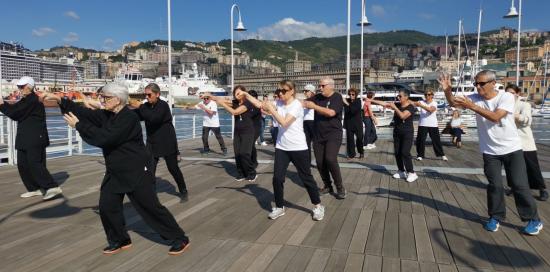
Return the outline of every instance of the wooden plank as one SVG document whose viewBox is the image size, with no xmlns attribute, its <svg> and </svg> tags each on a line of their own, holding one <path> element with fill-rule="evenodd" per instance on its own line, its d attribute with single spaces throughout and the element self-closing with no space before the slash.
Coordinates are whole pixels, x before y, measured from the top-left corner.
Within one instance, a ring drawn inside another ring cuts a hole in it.
<svg viewBox="0 0 550 272">
<path fill-rule="evenodd" d="M 420 271 L 419 263 L 417 261 L 407 260 L 403 260 L 402 258 L 401 263 L 401 271 L 413 272 L 417 272 Z"/>
<path fill-rule="evenodd" d="M 284 271 L 292 259 L 296 254 L 298 252 L 299 248 L 295 246 L 283 246 L 281 249 L 269 265 L 265 271 L 267 272 L 274 271 L 274 272 L 279 271 Z"/>
<path fill-rule="evenodd" d="M 363 269 L 362 271 L 368 272 L 372 271 L 373 272 L 382 271 L 382 256 L 365 255 L 363 267 Z"/>
<path fill-rule="evenodd" d="M 403 214 L 399 213 L 399 233 L 398 237 L 399 247 L 399 258 L 404 259 L 417 260 L 417 256 L 415 242 L 415 236 L 410 234 L 414 232 L 411 214 Z"/>
<path fill-rule="evenodd" d="M 420 267 L 420 271 L 423 272 L 439 272 L 439 268 L 437 264 L 436 263 L 426 262 L 421 262 L 419 263 Z"/>
<path fill-rule="evenodd" d="M 266 244 L 252 244 L 248 250 L 227 269 L 228 272 L 241 272 L 247 269 L 254 260 L 266 249 L 268 245 Z"/>
<path fill-rule="evenodd" d="M 383 235 L 385 227 L 385 219 L 386 213 L 382 212 L 375 211 L 372 217 L 371 226 L 369 230 L 369 236 L 368 234 L 369 239 L 367 241 L 365 251 L 366 254 L 381 256 L 382 254 L 383 239 Z"/>
<path fill-rule="evenodd" d="M 373 210 L 368 210 L 362 209 L 358 220 L 357 225 L 354 231 L 351 242 L 349 248 L 349 252 L 360 253 L 364 253 L 369 233 L 369 231 L 373 214 Z"/>
<path fill-rule="evenodd" d="M 399 217 L 398 213 L 392 212 L 393 213 L 388 212 L 385 217 L 384 230 L 383 232 L 384 234 L 382 250 L 382 256 L 386 257 L 399 258 Z"/>
<path fill-rule="evenodd" d="M 336 239 L 334 243 L 333 248 L 338 250 L 347 251 L 350 246 L 351 240 L 356 228 L 361 211 L 360 209 L 351 209 L 348 213 Z"/>
<path fill-rule="evenodd" d="M 345 253 L 336 251 L 332 251 L 329 258 L 323 271 L 329 272 L 344 271 L 348 255 Z"/>
<path fill-rule="evenodd" d="M 324 249 L 316 249 L 314 253 L 308 264 L 308 265 L 305 270 L 305 272 L 314 272 L 323 271 L 331 254 L 330 250 Z"/>
<path fill-rule="evenodd" d="M 307 266 L 311 259 L 316 249 L 315 248 L 305 247 L 300 247 L 299 249 L 294 256 L 290 261 L 285 270 L 285 271 L 290 272 L 298 272 L 305 271 Z"/>
<path fill-rule="evenodd" d="M 413 229 L 418 259 L 419 261 L 428 262 L 435 262 L 435 260 L 428 230 L 424 215 L 412 214 L 413 225 Z"/>
<path fill-rule="evenodd" d="M 266 250 L 262 251 L 250 265 L 246 270 L 251 272 L 254 271 L 264 271 L 274 258 L 282 247 L 281 245 L 269 245 L 264 249 Z"/>
<path fill-rule="evenodd" d="M 426 216 L 426 222 L 430 236 L 431 243 L 434 254 L 435 260 L 436 258 L 437 263 L 450 264 L 453 262 L 452 256 L 445 236 L 442 228 L 437 217 L 433 216 Z"/>
<path fill-rule="evenodd" d="M 401 266 L 400 261 L 398 258 L 387 257 L 383 257 L 382 271 L 385 272 L 397 272 L 401 271 L 400 266 Z"/>
<path fill-rule="evenodd" d="M 354 272 L 357 271 L 361 271 L 363 268 L 364 259 L 364 255 L 362 254 L 352 253 L 350 254 L 349 254 L 347 259 L 344 271 Z"/>
</svg>

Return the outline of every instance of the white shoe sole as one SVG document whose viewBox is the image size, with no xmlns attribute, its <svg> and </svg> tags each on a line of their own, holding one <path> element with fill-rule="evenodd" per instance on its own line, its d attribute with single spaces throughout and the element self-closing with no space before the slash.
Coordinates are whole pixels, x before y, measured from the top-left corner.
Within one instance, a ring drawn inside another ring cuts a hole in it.
<svg viewBox="0 0 550 272">
<path fill-rule="evenodd" d="M 534 233 L 530 233 L 524 232 L 526 234 L 531 236 L 535 236 L 538 235 L 543 228 L 543 226 L 541 226 L 541 228 L 535 232 Z"/>
<path fill-rule="evenodd" d="M 269 215 L 268 216 L 269 219 L 274 220 L 286 214 L 284 213 L 286 212 L 284 212 L 280 214 L 274 217 L 273 217 Z"/>
<path fill-rule="evenodd" d="M 26 194 L 27 195 L 21 194 L 20 197 L 23 198 L 27 198 L 39 196 L 43 196 L 44 195 L 40 192 L 36 192 L 38 193 Z"/>
</svg>

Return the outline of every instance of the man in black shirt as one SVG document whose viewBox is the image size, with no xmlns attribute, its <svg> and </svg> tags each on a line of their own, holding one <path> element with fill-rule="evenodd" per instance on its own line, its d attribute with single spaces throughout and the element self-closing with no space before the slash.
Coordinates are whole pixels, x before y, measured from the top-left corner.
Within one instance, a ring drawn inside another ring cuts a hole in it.
<svg viewBox="0 0 550 272">
<path fill-rule="evenodd" d="M 14 104 L 4 103 L 2 96 L 0 94 L 0 111 L 13 120 L 18 122 L 15 146 L 17 153 L 17 165 L 20 176 L 28 192 L 19 195 L 23 198 L 37 196 L 42 196 L 44 192 L 43 200 L 49 200 L 62 193 L 62 191 L 51 175 L 46 167 L 46 148 L 50 143 L 46 124 L 44 104 L 39 101 L 39 98 L 34 91 L 35 84 L 32 78 L 24 76 L 16 83 L 23 96 L 21 100 Z"/>
<path fill-rule="evenodd" d="M 153 163 L 151 171 L 155 177 L 156 169 L 159 159 L 162 157 L 166 163 L 168 169 L 175 181 L 178 187 L 182 201 L 187 200 L 188 193 L 183 175 L 178 165 L 178 161 L 177 157 L 179 152 L 175 130 L 172 121 L 172 115 L 168 103 L 160 99 L 160 87 L 155 83 L 150 83 L 143 89 L 147 99 L 147 103 L 142 104 L 137 101 L 132 103 L 131 106 L 136 108 L 135 112 L 137 113 L 141 120 L 145 122 L 147 137 L 146 143 L 148 151 L 153 155 Z"/>
<path fill-rule="evenodd" d="M 343 199 L 346 197 L 346 191 L 344 187 L 337 158 L 342 141 L 342 122 L 343 100 L 342 96 L 334 91 L 334 80 L 328 76 L 320 80 L 320 84 L 321 92 L 304 102 L 304 107 L 315 110 L 314 123 L 315 130 L 313 137 L 313 146 L 318 170 L 324 183 L 324 187 L 320 191 L 321 194 L 333 193 L 332 183 L 330 178 L 332 174 L 337 191 L 336 198 Z"/>
</svg>

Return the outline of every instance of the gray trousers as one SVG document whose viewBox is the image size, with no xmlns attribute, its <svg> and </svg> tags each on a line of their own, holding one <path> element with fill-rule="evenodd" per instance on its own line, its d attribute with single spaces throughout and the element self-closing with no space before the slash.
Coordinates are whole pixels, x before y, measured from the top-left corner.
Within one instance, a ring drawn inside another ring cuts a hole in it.
<svg viewBox="0 0 550 272">
<path fill-rule="evenodd" d="M 501 221 L 505 219 L 506 215 L 506 211 L 503 182 L 501 171 L 503 165 L 505 170 L 507 181 L 512 190 L 519 216 L 522 221 L 535 220 L 539 220 L 538 216 L 536 203 L 530 191 L 528 182 L 525 162 L 522 149 L 514 152 L 503 155 L 495 155 L 483 154 L 484 166 L 484 172 L 488 180 L 487 193 L 488 212 L 489 216 Z"/>
</svg>

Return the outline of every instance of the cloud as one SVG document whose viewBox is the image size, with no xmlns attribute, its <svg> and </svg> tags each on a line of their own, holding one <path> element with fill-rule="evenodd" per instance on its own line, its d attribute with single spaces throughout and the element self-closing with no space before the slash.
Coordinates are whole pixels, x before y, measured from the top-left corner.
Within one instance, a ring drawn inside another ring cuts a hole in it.
<svg viewBox="0 0 550 272">
<path fill-rule="evenodd" d="M 106 38 L 103 42 L 103 46 L 101 47 L 105 50 L 112 50 L 113 46 L 115 41 L 111 38 Z"/>
<path fill-rule="evenodd" d="M 422 19 L 426 20 L 430 20 L 434 18 L 435 16 L 434 14 L 428 13 L 418 13 L 417 16 Z"/>
<path fill-rule="evenodd" d="M 40 27 L 42 28 L 34 29 L 32 31 L 32 35 L 38 37 L 42 37 L 46 36 L 51 33 L 54 33 L 55 31 L 54 29 L 47 27 Z"/>
<path fill-rule="evenodd" d="M 71 43 L 75 42 L 79 40 L 79 36 L 78 34 L 73 32 L 69 32 L 65 38 L 63 38 L 63 42 L 64 41 L 68 43 Z"/>
<path fill-rule="evenodd" d="M 384 7 L 380 5 L 372 5 L 371 7 L 371 11 L 374 15 L 375 16 L 380 17 L 384 17 L 386 15 L 386 11 Z"/>
<path fill-rule="evenodd" d="M 76 12 L 72 11 L 68 11 L 64 13 L 64 15 L 73 19 L 78 20 L 80 19 L 80 17 Z"/>
<path fill-rule="evenodd" d="M 324 23 L 310 22 L 304 22 L 296 20 L 292 18 L 285 18 L 269 26 L 259 28 L 256 33 L 251 33 L 246 37 L 251 38 L 258 38 L 262 39 L 282 41 L 297 40 L 312 37 L 330 37 L 346 35 L 347 29 L 345 24 L 328 25 Z"/>
</svg>

